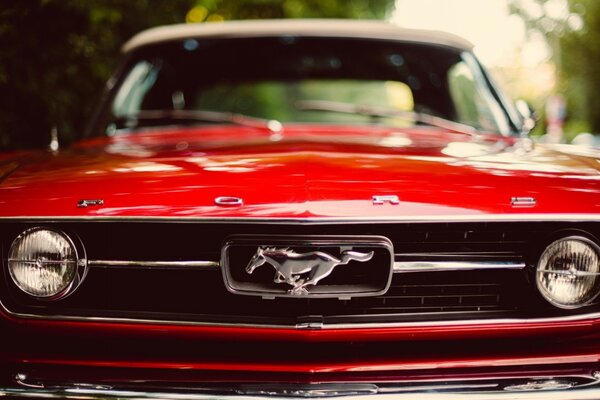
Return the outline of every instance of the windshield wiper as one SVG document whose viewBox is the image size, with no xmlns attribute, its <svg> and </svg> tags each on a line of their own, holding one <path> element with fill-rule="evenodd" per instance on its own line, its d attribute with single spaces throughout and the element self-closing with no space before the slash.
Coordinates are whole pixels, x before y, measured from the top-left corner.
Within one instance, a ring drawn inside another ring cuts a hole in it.
<svg viewBox="0 0 600 400">
<path fill-rule="evenodd" d="M 141 110 L 134 114 L 125 115 L 116 117 L 113 121 L 117 126 L 117 129 L 131 129 L 142 126 L 146 123 L 153 123 L 152 126 L 171 123 L 174 121 L 181 123 L 188 122 L 229 123 L 237 125 L 262 129 L 266 129 L 273 134 L 281 133 L 283 126 L 279 121 L 259 118 L 236 113 L 205 110 L 166 110 Z"/>
<path fill-rule="evenodd" d="M 297 109 L 305 111 L 319 111 L 334 112 L 348 114 L 362 115 L 374 118 L 400 118 L 408 121 L 421 123 L 449 130 L 453 132 L 475 136 L 481 134 L 477 129 L 471 126 L 422 112 L 396 110 L 384 107 L 320 100 L 305 100 L 294 103 Z"/>
</svg>

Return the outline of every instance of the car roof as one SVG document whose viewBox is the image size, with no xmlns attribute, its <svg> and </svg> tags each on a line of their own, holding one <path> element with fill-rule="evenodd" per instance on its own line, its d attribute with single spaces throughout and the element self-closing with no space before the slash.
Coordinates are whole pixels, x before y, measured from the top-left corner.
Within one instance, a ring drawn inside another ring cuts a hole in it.
<svg viewBox="0 0 600 400">
<path fill-rule="evenodd" d="M 281 20 L 251 20 L 170 25 L 153 28 L 139 33 L 123 45 L 122 51 L 126 53 L 141 47 L 158 43 L 193 38 L 265 37 L 291 35 L 296 36 L 365 38 L 395 40 L 420 43 L 426 43 L 447 46 L 470 51 L 474 46 L 468 41 L 455 35 L 443 32 L 402 28 L 387 22 L 375 20 L 343 20 L 327 19 L 317 20 L 279 19 Z"/>
</svg>

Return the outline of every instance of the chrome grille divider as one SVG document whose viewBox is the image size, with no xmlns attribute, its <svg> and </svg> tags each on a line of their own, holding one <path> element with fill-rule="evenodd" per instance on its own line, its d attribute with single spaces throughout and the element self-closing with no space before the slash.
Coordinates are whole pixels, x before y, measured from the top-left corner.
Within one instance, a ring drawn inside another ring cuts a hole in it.
<svg viewBox="0 0 600 400">
<path fill-rule="evenodd" d="M 155 268 L 178 269 L 188 269 L 192 268 L 195 269 L 218 270 L 221 264 L 217 261 L 142 261 L 120 260 L 88 260 L 88 266 L 95 268 L 125 267 L 132 268 Z"/>
<path fill-rule="evenodd" d="M 522 262 L 483 261 L 398 261 L 393 263 L 393 273 L 435 272 L 460 271 L 476 270 L 523 269 L 527 266 Z"/>
<path fill-rule="evenodd" d="M 512 269 L 524 269 L 527 265 L 522 262 L 480 261 L 396 261 L 393 265 L 393 273 L 400 273 L 439 272 L 454 271 L 485 270 Z M 88 260 L 87 262 L 89 267 L 98 268 L 124 267 L 131 268 L 152 268 L 181 269 L 195 269 L 216 270 L 220 269 L 220 261 L 145 261 L 123 260 Z"/>
</svg>

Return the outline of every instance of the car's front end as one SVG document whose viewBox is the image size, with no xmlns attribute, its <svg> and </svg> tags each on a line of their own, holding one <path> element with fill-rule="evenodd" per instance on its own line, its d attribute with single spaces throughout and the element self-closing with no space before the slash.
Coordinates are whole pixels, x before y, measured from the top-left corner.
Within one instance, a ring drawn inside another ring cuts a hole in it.
<svg viewBox="0 0 600 400">
<path fill-rule="evenodd" d="M 287 26 L 277 23 L 172 28 L 143 34 L 128 45 L 125 66 L 113 82 L 89 138 L 66 150 L 22 156 L 3 162 L 0 189 L 2 268 L 0 291 L 0 396 L 48 398 L 242 398 L 367 396 L 434 399 L 585 399 L 600 398 L 600 261 L 599 164 L 595 157 L 532 145 L 518 134 L 518 123 L 464 43 L 455 38 L 370 24 L 312 22 Z"/>
</svg>

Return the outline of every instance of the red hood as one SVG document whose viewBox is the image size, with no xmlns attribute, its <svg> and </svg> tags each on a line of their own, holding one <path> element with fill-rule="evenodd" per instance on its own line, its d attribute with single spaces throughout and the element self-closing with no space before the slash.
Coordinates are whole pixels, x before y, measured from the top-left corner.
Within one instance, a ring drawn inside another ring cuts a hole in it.
<svg viewBox="0 0 600 400">
<path fill-rule="evenodd" d="M 141 133 L 86 141 L 58 154 L 40 154 L 38 159 L 25 162 L 0 184 L 1 212 L 3 216 L 128 216 L 298 218 L 325 217 L 378 217 L 409 218 L 518 213 L 599 213 L 600 176 L 596 159 L 570 155 L 538 146 L 534 151 L 527 153 L 515 151 L 512 140 L 489 136 L 483 139 L 426 128 L 399 131 L 387 128 L 302 126 L 286 126 L 284 139 L 271 141 L 262 130 L 240 127 L 224 126 Z M 243 197 L 244 205 L 240 207 L 217 207 L 213 200 L 219 196 Z M 397 194 L 402 202 L 398 205 L 372 205 L 372 195 Z M 538 204 L 533 208 L 512 208 L 511 197 L 535 197 Z M 75 204 L 82 199 L 104 199 L 104 205 L 78 209 Z"/>
</svg>

